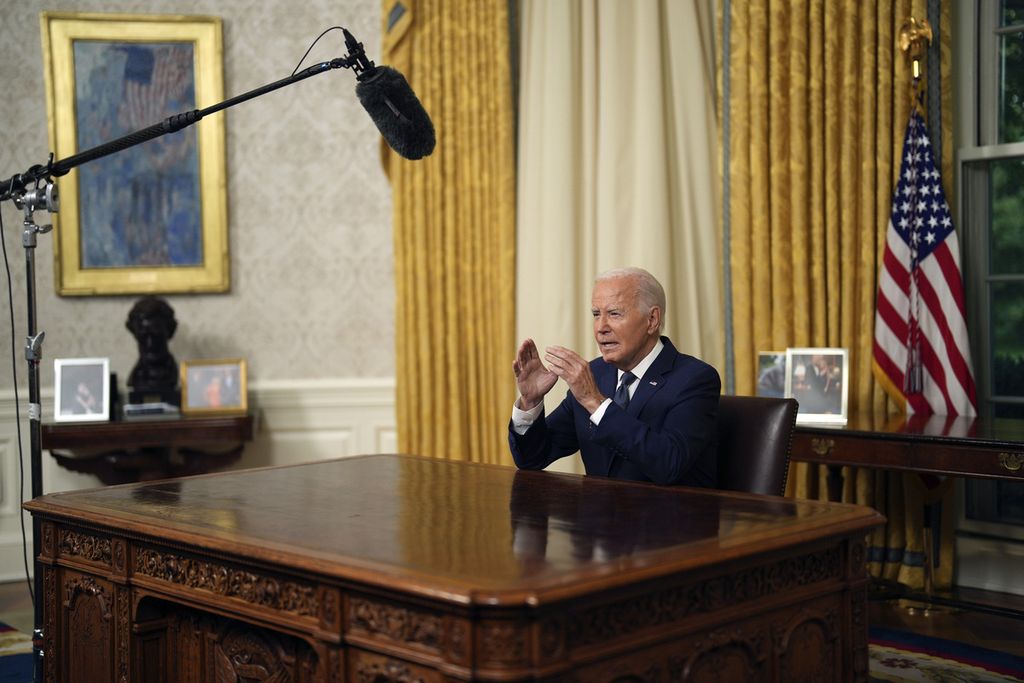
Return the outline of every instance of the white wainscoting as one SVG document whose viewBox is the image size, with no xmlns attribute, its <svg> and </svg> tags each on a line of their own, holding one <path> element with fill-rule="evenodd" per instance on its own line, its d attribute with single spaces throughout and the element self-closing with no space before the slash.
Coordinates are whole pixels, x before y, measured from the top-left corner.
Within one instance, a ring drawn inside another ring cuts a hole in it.
<svg viewBox="0 0 1024 683">
<path fill-rule="evenodd" d="M 249 387 L 250 406 L 256 418 L 254 439 L 247 446 L 241 460 L 231 469 L 283 465 L 364 454 L 397 452 L 394 401 L 394 380 L 390 378 L 354 379 L 253 382 Z M 19 527 L 19 460 L 14 392 L 0 390 L 0 581 L 24 579 L 21 531 Z M 70 472 L 62 468 L 44 451 L 42 455 L 44 493 L 102 486 L 95 476 Z M 21 392 L 22 430 L 25 499 L 30 496 L 31 482 L 27 408 L 27 392 Z M 44 422 L 52 417 L 52 389 L 42 395 Z M 31 518 L 24 516 L 28 544 L 31 552 Z"/>
</svg>

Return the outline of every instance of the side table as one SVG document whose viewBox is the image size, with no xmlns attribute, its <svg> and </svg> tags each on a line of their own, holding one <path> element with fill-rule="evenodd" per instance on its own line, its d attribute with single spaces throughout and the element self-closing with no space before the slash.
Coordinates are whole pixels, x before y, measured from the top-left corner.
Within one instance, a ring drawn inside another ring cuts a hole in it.
<svg viewBox="0 0 1024 683">
<path fill-rule="evenodd" d="M 41 427 L 41 446 L 49 451 L 61 466 L 72 471 L 94 474 L 105 484 L 110 485 L 205 473 L 225 467 L 239 460 L 246 442 L 254 437 L 254 419 L 253 414 L 192 417 L 178 417 L 171 419 L 139 419 L 93 423 L 44 423 Z"/>
</svg>

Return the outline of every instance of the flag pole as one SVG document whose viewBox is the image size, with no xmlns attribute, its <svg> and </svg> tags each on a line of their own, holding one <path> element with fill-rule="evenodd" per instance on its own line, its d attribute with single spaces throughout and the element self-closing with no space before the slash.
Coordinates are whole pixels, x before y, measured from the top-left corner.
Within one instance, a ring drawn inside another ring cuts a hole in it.
<svg viewBox="0 0 1024 683">
<path fill-rule="evenodd" d="M 933 38 L 932 28 L 926 19 L 918 20 L 911 15 L 902 24 L 899 31 L 899 46 L 905 57 L 911 63 L 912 75 L 911 95 L 912 117 L 916 114 L 924 118 L 923 100 L 925 87 L 922 83 L 922 72 L 921 63 Z M 922 393 L 923 389 L 923 371 L 921 355 L 921 335 L 920 321 L 921 303 L 919 283 L 920 277 L 918 242 L 911 243 L 911 268 L 910 317 L 908 321 L 908 358 L 904 384 L 904 394 Z M 937 550 L 933 532 L 942 525 L 938 520 L 939 508 L 926 502 L 922 533 L 924 604 L 912 600 L 901 605 L 911 614 L 918 613 L 926 617 L 946 610 L 933 604 L 934 590 L 934 554 Z M 917 190 L 919 184 L 915 178 L 911 185 L 914 190 L 910 199 L 914 204 L 918 201 Z M 917 158 L 921 135 L 916 135 L 913 141 L 913 155 Z"/>
<path fill-rule="evenodd" d="M 912 72 L 912 110 L 921 113 L 923 94 L 921 62 L 932 40 L 932 29 L 927 19 L 918 20 L 911 15 L 904 21 L 899 30 L 899 46 L 905 57 L 911 62 Z M 904 395 L 918 394 L 923 391 L 923 372 L 920 349 L 920 290 L 918 286 L 919 271 L 918 266 L 918 251 L 915 243 L 911 249 L 911 278 L 912 282 L 911 301 L 911 317 L 908 327 L 908 364 L 904 377 Z M 917 197 L 912 197 L 912 201 L 917 201 Z"/>
</svg>

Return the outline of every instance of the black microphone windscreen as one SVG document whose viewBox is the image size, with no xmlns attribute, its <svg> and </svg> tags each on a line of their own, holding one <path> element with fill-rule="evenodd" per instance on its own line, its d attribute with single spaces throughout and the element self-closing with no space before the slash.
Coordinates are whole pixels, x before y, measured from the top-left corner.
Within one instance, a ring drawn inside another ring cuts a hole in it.
<svg viewBox="0 0 1024 683">
<path fill-rule="evenodd" d="M 356 93 L 359 100 L 368 113 L 389 146 L 404 158 L 415 160 L 431 154 L 435 145 L 435 131 L 429 116 L 402 74 L 389 66 L 378 66 L 366 74 L 357 82 Z"/>
</svg>

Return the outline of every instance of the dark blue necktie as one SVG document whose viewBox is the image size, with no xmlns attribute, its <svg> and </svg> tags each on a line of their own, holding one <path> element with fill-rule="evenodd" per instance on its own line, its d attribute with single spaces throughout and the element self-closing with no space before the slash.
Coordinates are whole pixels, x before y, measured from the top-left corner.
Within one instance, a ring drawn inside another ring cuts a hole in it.
<svg viewBox="0 0 1024 683">
<path fill-rule="evenodd" d="M 613 401 L 617 404 L 624 410 L 627 408 L 630 399 L 629 392 L 629 386 L 637 377 L 630 372 L 625 372 L 622 377 L 613 397 Z"/>
</svg>

